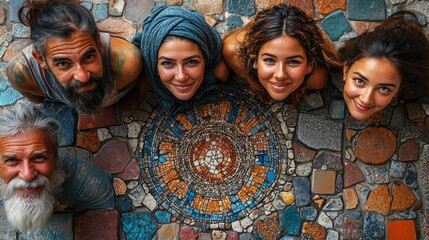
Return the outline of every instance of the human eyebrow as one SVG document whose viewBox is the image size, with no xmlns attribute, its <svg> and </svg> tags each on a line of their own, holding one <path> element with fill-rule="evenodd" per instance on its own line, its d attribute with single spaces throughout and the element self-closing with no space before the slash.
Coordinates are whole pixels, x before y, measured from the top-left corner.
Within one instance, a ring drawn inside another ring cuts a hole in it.
<svg viewBox="0 0 429 240">
<path fill-rule="evenodd" d="M 359 76 L 362 80 L 367 81 L 368 81 L 368 79 L 360 73 L 358 72 L 353 72 L 353 74 L 355 74 Z"/>
<path fill-rule="evenodd" d="M 201 59 L 201 56 L 197 55 L 193 55 L 184 59 L 185 61 L 188 60 L 192 59 L 197 58 Z"/>
</svg>

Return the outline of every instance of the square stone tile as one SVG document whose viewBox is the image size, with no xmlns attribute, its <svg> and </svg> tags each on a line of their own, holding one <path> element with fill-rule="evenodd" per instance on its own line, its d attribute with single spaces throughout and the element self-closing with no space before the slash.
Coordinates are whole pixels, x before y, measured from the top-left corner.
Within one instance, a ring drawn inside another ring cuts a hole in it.
<svg viewBox="0 0 429 240">
<path fill-rule="evenodd" d="M 316 169 L 313 171 L 312 180 L 312 192 L 315 194 L 334 194 L 335 190 L 336 176 L 336 172 L 331 170 L 324 170 Z"/>
</svg>

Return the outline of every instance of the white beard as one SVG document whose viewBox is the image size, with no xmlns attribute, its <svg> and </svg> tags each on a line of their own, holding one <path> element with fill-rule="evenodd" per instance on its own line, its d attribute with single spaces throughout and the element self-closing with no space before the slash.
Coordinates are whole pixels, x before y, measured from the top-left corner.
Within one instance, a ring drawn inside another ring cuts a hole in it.
<svg viewBox="0 0 429 240">
<path fill-rule="evenodd" d="M 26 232 L 43 227 L 50 217 L 53 211 L 55 203 L 55 199 L 54 194 L 58 192 L 65 177 L 62 170 L 58 171 L 55 169 L 50 183 L 49 179 L 42 175 L 38 175 L 32 182 L 26 182 L 18 177 L 16 177 L 7 184 L 0 177 L 0 186 L 1 192 L 4 197 L 4 204 L 6 215 L 11 225 L 17 228 L 22 232 Z M 39 186 L 44 186 L 42 193 L 40 195 L 30 194 L 26 194 L 20 197 L 17 189 L 22 188 L 37 187 Z"/>
</svg>

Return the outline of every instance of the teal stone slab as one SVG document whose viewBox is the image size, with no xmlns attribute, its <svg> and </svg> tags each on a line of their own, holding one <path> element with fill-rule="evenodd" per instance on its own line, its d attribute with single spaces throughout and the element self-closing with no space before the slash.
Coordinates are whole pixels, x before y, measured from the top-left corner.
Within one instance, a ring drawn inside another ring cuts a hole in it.
<svg viewBox="0 0 429 240">
<path fill-rule="evenodd" d="M 227 0 L 226 9 L 226 11 L 240 15 L 245 16 L 251 16 L 256 13 L 255 2 L 254 0 Z"/>
<path fill-rule="evenodd" d="M 93 15 L 96 22 L 106 19 L 108 16 L 108 3 L 101 3 L 96 5 L 93 10 Z"/>
<path fill-rule="evenodd" d="M 15 103 L 20 99 L 24 97 L 17 91 L 10 87 L 5 90 L 6 91 L 0 92 L 0 106 L 5 106 L 10 105 Z"/>
<path fill-rule="evenodd" d="M 328 36 L 332 41 L 336 41 L 346 32 L 351 32 L 352 30 L 351 26 L 350 25 L 344 15 L 343 11 L 339 10 L 330 14 L 323 19 L 320 24 L 323 30 Z"/>
<path fill-rule="evenodd" d="M 347 0 L 347 15 L 349 20 L 364 21 L 383 21 L 386 17 L 386 6 L 384 0 Z"/>
</svg>

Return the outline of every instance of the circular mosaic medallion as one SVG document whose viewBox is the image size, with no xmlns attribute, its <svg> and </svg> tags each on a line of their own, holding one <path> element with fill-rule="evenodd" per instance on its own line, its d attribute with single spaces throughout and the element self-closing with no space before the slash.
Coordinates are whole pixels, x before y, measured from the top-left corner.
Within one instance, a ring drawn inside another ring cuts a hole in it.
<svg viewBox="0 0 429 240">
<path fill-rule="evenodd" d="M 149 127 L 141 140 L 144 147 L 141 162 L 142 173 L 150 192 L 158 203 L 166 210 L 172 213 L 180 221 L 188 220 L 212 223 L 223 223 L 238 220 L 246 216 L 255 208 L 263 203 L 278 186 L 279 175 L 286 172 L 287 152 L 285 144 L 279 144 L 280 139 L 284 138 L 280 125 L 270 111 L 262 104 L 255 100 L 253 96 L 230 87 L 221 87 L 206 93 L 208 97 L 181 110 L 168 111 L 162 110 L 155 114 L 149 123 Z"/>
</svg>

